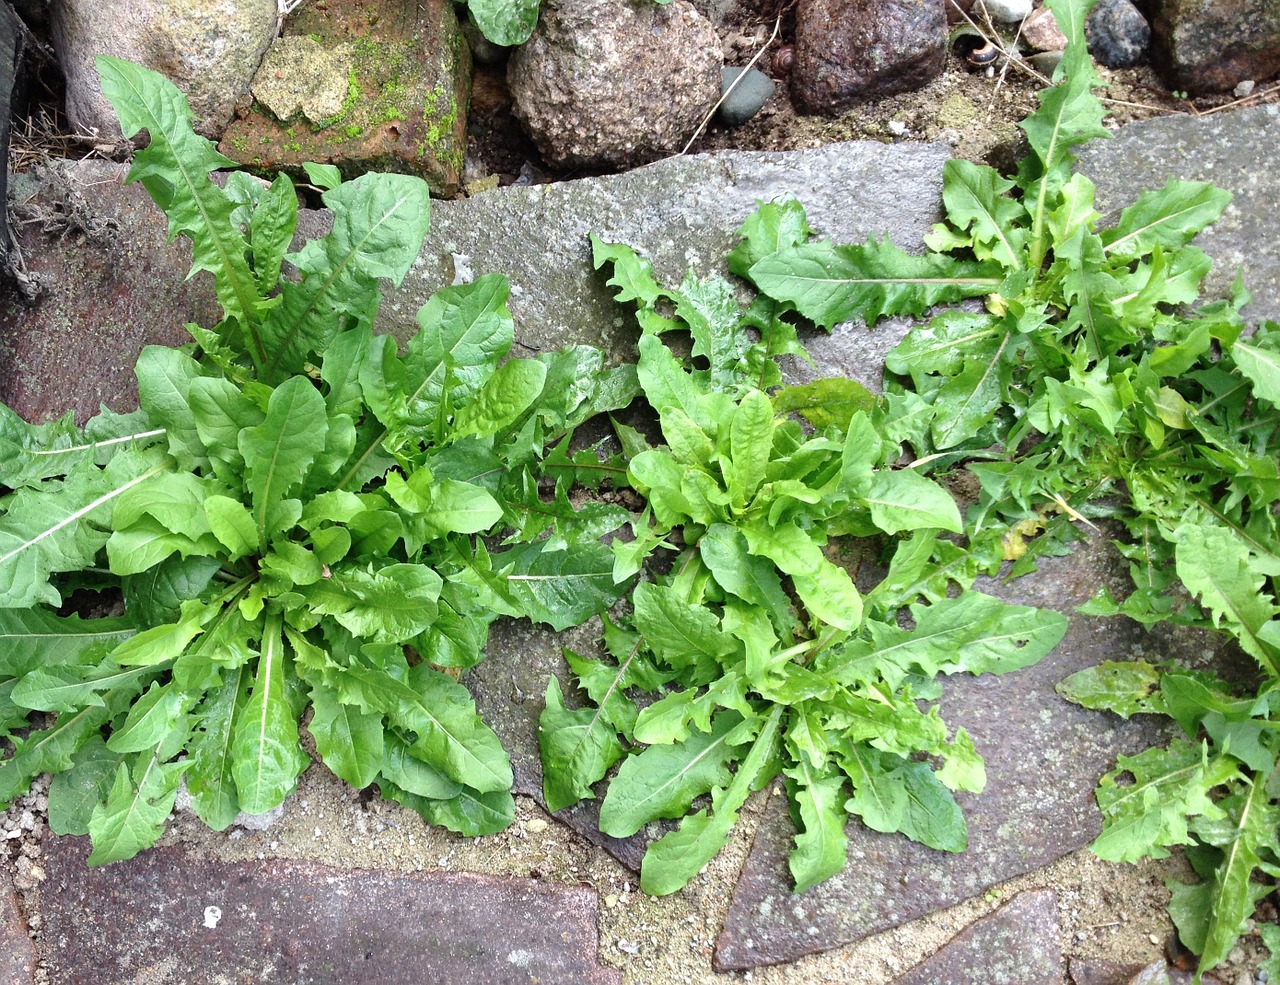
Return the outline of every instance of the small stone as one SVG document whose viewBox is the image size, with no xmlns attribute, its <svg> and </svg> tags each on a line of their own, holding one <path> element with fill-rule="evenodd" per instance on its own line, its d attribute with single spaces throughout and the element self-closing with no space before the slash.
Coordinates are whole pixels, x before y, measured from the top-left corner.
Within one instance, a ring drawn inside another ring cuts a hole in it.
<svg viewBox="0 0 1280 985">
<path fill-rule="evenodd" d="M 604 898 L 604 902 L 607 908 L 611 909 L 616 908 L 619 903 L 619 896 L 616 894 L 607 894 Z"/>
<path fill-rule="evenodd" d="M 765 74 L 754 68 L 744 70 L 740 67 L 723 67 L 722 72 L 722 91 L 724 98 L 718 110 L 720 122 L 732 127 L 739 126 L 754 117 L 775 92 L 775 83 Z"/>
<path fill-rule="evenodd" d="M 531 833 L 536 834 L 543 832 L 548 828 L 548 822 L 542 818 L 535 817 L 526 822 L 526 830 Z"/>
<path fill-rule="evenodd" d="M 1063 57 L 1063 50 L 1039 52 L 1027 58 L 1027 62 L 1043 75 L 1051 76 L 1057 68 Z"/>
<path fill-rule="evenodd" d="M 1236 98 L 1244 98 L 1250 95 L 1253 91 L 1255 87 L 1255 80 L 1243 80 L 1234 87 L 1233 94 Z"/>
<path fill-rule="evenodd" d="M 1088 15 L 1085 26 L 1089 52 L 1103 66 L 1116 69 L 1133 67 L 1145 57 L 1151 38 L 1151 29 L 1146 19 L 1129 0 L 1100 0 Z"/>
<path fill-rule="evenodd" d="M 1061 51 L 1067 47 L 1068 40 L 1059 27 L 1055 18 L 1050 10 L 1042 7 L 1035 10 L 1022 23 L 1022 36 L 1026 43 L 1038 52 Z"/>
<path fill-rule="evenodd" d="M 981 0 L 980 4 L 994 22 L 1008 24 L 1015 24 L 1021 22 L 1031 13 L 1033 6 L 1032 0 Z"/>
<path fill-rule="evenodd" d="M 900 120 L 890 120 L 887 125 L 890 132 L 895 136 L 901 137 L 906 135 L 907 131 L 907 125 Z"/>
</svg>

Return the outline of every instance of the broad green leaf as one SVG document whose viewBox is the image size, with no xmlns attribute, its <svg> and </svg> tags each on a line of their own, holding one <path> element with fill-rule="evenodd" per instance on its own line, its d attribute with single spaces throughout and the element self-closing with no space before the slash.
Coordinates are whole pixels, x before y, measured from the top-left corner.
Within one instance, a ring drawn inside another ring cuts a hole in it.
<svg viewBox="0 0 1280 985">
<path fill-rule="evenodd" d="M 726 484 L 730 492 L 731 502 L 735 509 L 741 509 L 752 499 L 763 480 L 772 453 L 774 424 L 774 408 L 769 398 L 760 390 L 752 390 L 740 401 L 730 424 L 730 452 L 725 474 Z"/>
<path fill-rule="evenodd" d="M 464 789 L 463 785 L 447 777 L 437 769 L 415 755 L 411 749 L 395 733 L 386 733 L 382 745 L 382 759 L 379 769 L 380 778 L 389 780 L 402 790 L 417 796 L 435 800 L 446 800 L 455 797 Z"/>
<path fill-rule="evenodd" d="M 497 45 L 506 46 L 520 45 L 529 38 L 538 20 L 539 0 L 467 0 L 468 10 L 475 25 L 487 39 Z"/>
<path fill-rule="evenodd" d="M 140 354 L 135 367 L 141 405 L 151 422 L 164 429 L 170 453 L 182 470 L 204 467 L 209 464 L 207 448 L 201 435 L 192 405 L 192 392 L 196 380 L 202 377 L 201 367 L 194 359 L 178 350 L 160 346 L 145 346 Z"/>
<path fill-rule="evenodd" d="M 682 742 L 668 745 L 652 745 L 624 761 L 617 774 L 611 781 L 600 809 L 599 826 L 601 831 L 613 837 L 623 838 L 631 836 L 652 820 L 683 816 L 694 799 L 716 787 L 726 787 L 730 781 L 729 763 L 739 756 L 738 747 L 729 739 L 742 720 L 736 713 L 728 712 L 717 715 L 709 732 L 695 732 Z"/>
<path fill-rule="evenodd" d="M 594 798 L 592 787 L 624 753 L 616 732 L 599 707 L 570 710 L 565 707 L 559 681 L 554 676 L 549 678 L 545 699 L 545 706 L 539 720 L 538 739 L 543 765 L 543 791 L 547 809 L 554 812 L 586 798 Z"/>
<path fill-rule="evenodd" d="M 458 436 L 473 435 L 485 437 L 495 434 L 513 424 L 533 403 L 542 391 L 546 375 L 546 365 L 535 360 L 513 359 L 504 364 L 489 378 L 470 402 L 457 410 L 454 420 L 454 431 Z"/>
<path fill-rule="evenodd" d="M 292 377 L 272 391 L 263 423 L 240 432 L 238 447 L 246 463 L 246 486 L 251 496 L 261 544 L 266 544 L 269 535 L 279 531 L 267 528 L 273 510 L 294 488 L 301 484 L 316 457 L 324 448 L 327 425 L 323 398 L 306 377 Z"/>
<path fill-rule="evenodd" d="M 1251 563 L 1249 548 L 1230 531 L 1220 527 L 1187 523 L 1176 534 L 1176 570 L 1183 583 L 1213 615 L 1213 624 L 1230 628 L 1244 650 L 1256 658 L 1274 673 L 1280 672 L 1280 651 L 1257 634 L 1280 611 L 1271 594 L 1263 592 L 1264 576 Z"/>
<path fill-rule="evenodd" d="M 0 608 L 0 675 L 17 677 L 32 670 L 66 664 L 97 665 L 117 645 L 136 631 L 130 619 L 122 617 L 93 619 L 84 619 L 76 615 L 62 617 L 45 608 Z"/>
<path fill-rule="evenodd" d="M 241 809 L 233 774 L 233 749 L 234 727 L 248 700 L 248 689 L 251 678 L 247 667 L 242 666 L 229 673 L 221 686 L 209 691 L 200 705 L 196 708 L 194 728 L 188 747 L 190 767 L 186 775 L 187 788 L 192 798 L 192 806 L 200 818 L 211 828 L 221 831 L 229 827 Z"/>
<path fill-rule="evenodd" d="M 317 751 L 327 766 L 339 777 L 358 789 L 369 786 L 383 767 L 384 728 L 381 715 L 367 713 L 340 701 L 334 693 L 322 685 L 313 684 L 310 692 L 313 710 L 313 716 L 307 727 L 315 741 Z"/>
<path fill-rule="evenodd" d="M 417 736 L 411 747 L 414 755 L 442 772 L 448 777 L 481 793 L 510 790 L 513 780 L 510 762 L 498 738 L 480 719 L 470 693 L 453 679 L 425 665 L 414 667 L 407 684 L 381 671 L 357 665 L 342 670 L 334 685 L 344 703 L 356 703 L 366 712 L 385 714 L 393 726 L 410 731 Z"/>
<path fill-rule="evenodd" d="M 121 467 L 100 471 L 90 466 L 72 473 L 64 482 L 40 490 L 19 489 L 4 499 L 4 512 L 0 517 L 0 608 L 26 608 L 41 603 L 59 607 L 62 596 L 50 582 L 51 574 L 93 567 L 99 551 L 109 538 L 102 526 L 108 522 L 112 500 L 165 471 L 165 466 L 146 456 L 125 460 Z"/>
<path fill-rule="evenodd" d="M 404 359 L 394 364 L 389 377 L 381 361 L 365 358 L 359 371 L 366 401 L 387 427 L 400 426 L 422 429 L 438 440 L 443 434 L 442 415 L 452 410 L 444 404 L 446 382 L 449 388 L 450 404 L 473 397 L 512 345 L 515 330 L 506 304 L 510 288 L 504 277 L 492 273 L 467 284 L 451 286 L 435 293 L 417 314 L 420 330 L 409 342 Z M 387 352 L 394 355 L 394 344 Z"/>
<path fill-rule="evenodd" d="M 863 487 L 858 490 L 858 497 L 866 504 L 877 527 L 888 534 L 925 528 L 939 528 L 958 533 L 964 528 L 955 501 L 945 489 L 913 469 L 890 470 L 882 469 L 875 472 Z"/>
<path fill-rule="evenodd" d="M 59 835 L 89 835 L 91 817 L 96 806 L 107 798 L 121 761 L 121 756 L 109 750 L 100 736 L 94 736 L 76 752 L 71 768 L 53 776 L 48 795 L 48 821 L 50 830 Z"/>
<path fill-rule="evenodd" d="M 59 714 L 54 724 L 47 728 L 32 731 L 24 738 L 14 740 L 14 752 L 0 764 L 0 802 L 7 803 L 26 792 L 33 777 L 45 772 L 56 774 L 71 768 L 77 751 L 96 738 L 101 739 L 101 728 L 110 718 L 113 712 L 104 706 L 82 706 L 75 712 Z"/>
<path fill-rule="evenodd" d="M 331 576 L 299 588 L 313 612 L 331 617 L 355 636 L 376 642 L 403 643 L 426 631 L 435 619 L 442 580 L 432 568 L 418 564 L 390 564 L 375 568 L 341 567 L 332 571 Z"/>
<path fill-rule="evenodd" d="M 286 653 L 278 617 L 268 617 L 261 643 L 262 649 L 251 693 L 238 710 L 231 744 L 232 772 L 241 809 L 250 814 L 262 814 L 279 805 L 295 788 L 298 777 L 307 766 L 309 760 L 300 746 L 297 721 L 285 692 L 285 669 Z"/>
<path fill-rule="evenodd" d="M 933 305 L 991 293 L 1001 284 L 996 268 L 957 260 L 941 254 L 910 255 L 885 240 L 870 239 L 865 245 L 838 246 L 824 241 L 802 244 L 761 259 L 749 269 L 749 277 L 768 296 L 792 303 L 801 314 L 827 330 L 842 322 L 858 319 L 871 326 L 886 314 L 917 315 Z"/>
<path fill-rule="evenodd" d="M 776 756 L 782 707 L 775 706 L 761 726 L 755 740 L 727 789 L 712 793 L 713 815 L 703 810 L 687 815 L 676 830 L 668 833 L 648 847 L 641 866 L 641 890 L 651 895 L 667 895 L 685 886 L 727 843 L 738 812 L 752 790 L 767 781 L 766 771 Z"/>
<path fill-rule="evenodd" d="M 1156 247 L 1174 249 L 1187 245 L 1195 235 L 1218 219 L 1232 198 L 1231 193 L 1205 182 L 1192 182 L 1170 179 L 1162 189 L 1145 191 L 1128 207 L 1124 209 L 1116 225 L 1101 234 L 1105 252 L 1109 255 L 1127 260 L 1146 256 Z"/>
<path fill-rule="evenodd" d="M 132 767 L 126 761 L 120 764 L 106 802 L 95 807 L 88 827 L 93 847 L 88 859 L 88 865 L 102 865 L 131 858 L 158 840 L 173 806 L 181 777 L 188 764 L 184 762 L 161 763 L 156 757 L 143 754 L 134 760 Z"/>
<path fill-rule="evenodd" d="M 1238 939 L 1246 932 L 1258 902 L 1272 890 L 1267 884 L 1254 878 L 1262 867 L 1274 874 L 1274 867 L 1264 864 L 1263 858 L 1274 859 L 1280 846 L 1277 840 L 1277 826 L 1280 822 L 1280 812 L 1265 789 L 1264 777 L 1258 776 L 1250 782 L 1243 782 L 1241 791 L 1218 802 L 1227 815 L 1220 824 L 1199 824 L 1196 829 L 1202 837 L 1222 850 L 1223 856 L 1214 877 L 1206 936 L 1198 970 L 1203 973 L 1225 961 Z"/>
<path fill-rule="evenodd" d="M 212 533 L 229 553 L 229 560 L 234 560 L 255 554 L 260 548 L 259 533 L 252 513 L 239 501 L 226 496 L 212 495 L 205 499 L 203 505 L 207 523 Z"/>
<path fill-rule="evenodd" d="M 501 565 L 496 578 L 503 583 L 503 593 L 514 603 L 510 614 L 546 624 L 559 631 L 582 623 L 592 616 L 607 610 L 623 594 L 624 586 L 615 585 L 613 577 L 613 556 L 609 549 L 597 541 L 590 541 L 557 551 L 544 550 L 541 543 L 522 545 L 493 555 L 494 564 Z"/>
<path fill-rule="evenodd" d="M 106 746 L 115 753 L 146 752 L 157 749 L 166 750 L 173 740 L 175 733 L 185 738 L 190 726 L 186 720 L 186 712 L 192 702 L 192 698 L 172 682 L 163 686 L 155 681 L 149 689 L 135 700 L 123 723 L 114 728 Z"/>
<path fill-rule="evenodd" d="M 384 779 L 383 791 L 385 796 L 417 812 L 430 824 L 439 825 L 463 835 L 472 837 L 495 833 L 508 827 L 515 820 L 515 801 L 508 791 L 499 791 L 480 793 L 464 786 L 452 797 L 445 799 L 432 799 L 409 792 Z"/>
<path fill-rule="evenodd" d="M 1275 406 L 1280 407 L 1280 350 L 1274 347 L 1268 348 L 1237 341 L 1232 347 L 1231 354 L 1238 370 L 1251 381 L 1255 395 L 1271 402 Z"/>
<path fill-rule="evenodd" d="M 703 607 L 686 602 L 672 589 L 642 582 L 636 586 L 633 596 L 635 624 L 649 647 L 662 661 L 675 668 L 689 668 L 694 681 L 701 684 L 718 676 L 719 661 L 736 648 L 734 639 L 722 631 L 714 614 Z"/>
<path fill-rule="evenodd" d="M 308 242 L 300 251 L 287 257 L 303 274 L 302 280 L 281 282 L 281 303 L 272 308 L 261 329 L 266 376 L 275 380 L 301 370 L 310 353 L 323 353 L 342 327 L 344 315 L 372 325 L 378 304 L 378 278 L 400 284 L 418 255 L 429 224 L 429 195 L 426 183 L 414 176 L 371 172 L 323 192 L 322 201 L 334 214 L 333 230 L 325 237 Z"/>
<path fill-rule="evenodd" d="M 751 604 L 765 610 L 773 623 L 780 630 L 789 625 L 790 604 L 776 570 L 766 559 L 749 553 L 746 538 L 730 524 L 717 524 L 708 528 L 698 542 L 699 555 L 716 580 L 724 590 Z"/>
<path fill-rule="evenodd" d="M 844 826 L 848 816 L 844 806 L 844 777 L 834 773 L 826 775 L 814 771 L 810 765 L 802 761 L 795 768 L 783 771 L 796 783 L 794 797 L 799 809 L 802 829 L 796 836 L 794 848 L 789 856 L 788 865 L 795 883 L 794 892 L 800 893 L 840 872 L 847 862 L 847 839 Z"/>
</svg>

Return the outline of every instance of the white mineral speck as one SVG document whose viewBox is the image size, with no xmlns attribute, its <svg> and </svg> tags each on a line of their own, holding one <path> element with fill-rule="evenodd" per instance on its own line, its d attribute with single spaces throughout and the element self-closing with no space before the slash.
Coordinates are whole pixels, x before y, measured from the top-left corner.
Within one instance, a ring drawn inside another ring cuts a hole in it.
<svg viewBox="0 0 1280 985">
<path fill-rule="evenodd" d="M 209 929 L 215 929 L 222 916 L 222 912 L 220 908 L 216 906 L 210 905 L 205 908 L 203 926 Z"/>
</svg>

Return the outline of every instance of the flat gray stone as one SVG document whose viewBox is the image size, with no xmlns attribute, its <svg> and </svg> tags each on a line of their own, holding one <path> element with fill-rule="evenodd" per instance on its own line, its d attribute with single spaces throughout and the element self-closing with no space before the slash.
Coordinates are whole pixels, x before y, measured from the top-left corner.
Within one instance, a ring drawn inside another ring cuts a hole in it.
<svg viewBox="0 0 1280 985">
<path fill-rule="evenodd" d="M 939 708 L 949 727 L 966 727 L 986 762 L 988 782 L 984 793 L 956 795 L 968 821 L 969 848 L 959 855 L 935 851 L 898 836 L 872 832 L 855 819 L 848 826 L 848 863 L 842 873 L 802 894 L 793 895 L 787 865 L 794 829 L 780 797 L 769 808 L 737 885 L 715 953 L 716 968 L 737 970 L 784 962 L 856 940 L 950 906 L 1009 879 L 1044 866 L 1092 842 L 1102 827 L 1092 792 L 1099 777 L 1113 766 L 1118 753 L 1132 754 L 1173 734 L 1166 720 L 1140 715 L 1129 721 L 1072 705 L 1058 696 L 1054 687 L 1071 673 L 1110 658 L 1180 659 L 1195 664 L 1227 661 L 1222 641 L 1205 633 L 1162 630 L 1148 634 L 1131 621 L 1087 618 L 1073 612 L 1105 582 L 1115 591 L 1123 582 L 1123 567 L 1113 549 L 1096 538 L 1068 557 L 1046 559 L 1035 573 L 1008 584 L 981 581 L 977 587 L 1012 602 L 1054 608 L 1070 616 L 1068 633 L 1055 651 L 1034 666 L 1008 675 L 958 676 L 947 679 Z"/>
<path fill-rule="evenodd" d="M 598 963 L 598 896 L 588 888 L 463 873 L 408 873 L 330 868 L 312 863 L 273 859 L 239 863 L 214 862 L 178 848 L 155 848 L 132 860 L 98 868 L 86 868 L 88 838 L 48 838 L 44 843 L 47 878 L 41 897 L 51 985 L 145 980 L 153 985 L 255 985 L 268 980 L 303 985 L 414 985 L 426 982 L 465 982 L 471 985 L 620 985 L 621 974 Z"/>
<path fill-rule="evenodd" d="M 977 921 L 908 973 L 894 980 L 893 985 L 969 985 L 980 982 L 984 985 L 1029 985 L 1033 983 L 1055 983 L 1063 981 L 1065 966 L 1059 940 L 1058 902 L 1056 893 L 1050 889 L 1022 892 L 1000 909 Z"/>
<path fill-rule="evenodd" d="M 1232 192 L 1234 199 L 1221 219 L 1196 241 L 1216 261 L 1206 289 L 1212 294 L 1225 295 L 1240 269 L 1254 300 L 1243 312 L 1249 321 L 1280 320 L 1280 236 L 1276 235 L 1274 207 L 1280 199 L 1280 163 L 1274 150 L 1280 141 L 1280 106 L 1272 104 L 1233 112 L 1196 117 L 1187 115 L 1164 116 L 1130 124 L 1118 132 L 1116 139 L 1090 142 L 1080 154 L 1080 169 L 1098 184 L 1097 209 L 1113 219 L 1144 190 L 1161 186 L 1170 178 L 1212 182 Z"/>
</svg>

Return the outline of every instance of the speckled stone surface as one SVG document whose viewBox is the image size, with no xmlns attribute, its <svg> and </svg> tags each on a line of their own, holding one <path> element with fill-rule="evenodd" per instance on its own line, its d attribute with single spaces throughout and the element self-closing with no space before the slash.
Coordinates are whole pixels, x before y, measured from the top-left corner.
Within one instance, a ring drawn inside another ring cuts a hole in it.
<svg viewBox="0 0 1280 985">
<path fill-rule="evenodd" d="M 1280 236 L 1276 236 L 1275 205 L 1280 199 L 1280 158 L 1274 150 L 1280 142 L 1280 105 L 1273 105 L 1198 117 L 1183 115 L 1162 117 L 1130 124 L 1118 132 L 1116 139 L 1087 144 L 1080 153 L 1080 169 L 1098 185 L 1096 208 L 1112 219 L 1146 189 L 1163 185 L 1169 179 L 1210 181 L 1232 192 L 1234 197 L 1222 219 L 1196 240 L 1216 262 L 1207 286 L 1210 293 L 1225 294 L 1240 269 L 1254 301 L 1243 312 L 1250 321 L 1280 320 Z"/>
<path fill-rule="evenodd" d="M 48 880 L 43 889 L 45 938 L 58 944 L 50 949 L 50 985 L 145 981 L 151 985 L 254 985 L 275 980 L 293 985 L 463 983 L 470 985 L 620 985 L 621 973 L 597 963 L 598 896 L 588 888 L 463 873 L 403 873 L 335 868 L 283 859 L 240 863 L 213 862 L 178 848 L 157 848 L 109 867 L 87 868 L 88 838 L 48 838 L 44 844 Z"/>
<path fill-rule="evenodd" d="M 893 985 L 1031 985 L 1062 982 L 1065 970 L 1059 939 L 1058 901 L 1056 893 L 1050 890 L 1024 891 L 1003 907 L 976 922 L 919 965 L 894 981 Z"/>
<path fill-rule="evenodd" d="M 737 886 L 715 956 L 718 968 L 741 969 L 783 962 L 868 936 L 962 901 L 1015 876 L 1040 868 L 1092 842 L 1102 827 L 1092 793 L 1098 777 L 1111 768 L 1118 753 L 1134 753 L 1171 735 L 1166 723 L 1145 715 L 1127 722 L 1073 705 L 1058 697 L 1054 687 L 1069 674 L 1103 660 L 1182 658 L 1194 664 L 1219 657 L 1208 634 L 1148 634 L 1130 621 L 1091 619 L 1072 612 L 1102 584 L 1120 585 L 1116 554 L 1099 538 L 1067 557 L 1043 560 L 1039 571 L 1008 585 L 987 581 L 976 586 L 1009 601 L 1057 609 L 1071 616 L 1067 635 L 1055 651 L 1034 666 L 1008 675 L 948 678 L 939 707 L 950 727 L 966 727 L 986 762 L 988 782 L 983 794 L 957 794 L 969 826 L 969 848 L 962 854 L 944 853 L 868 829 L 856 820 L 848 824 L 848 864 L 840 874 L 798 896 L 791 892 L 786 860 L 794 830 L 779 797 L 770 806 Z"/>
</svg>

